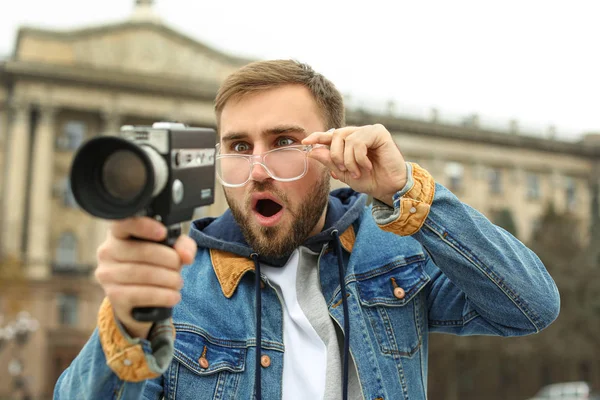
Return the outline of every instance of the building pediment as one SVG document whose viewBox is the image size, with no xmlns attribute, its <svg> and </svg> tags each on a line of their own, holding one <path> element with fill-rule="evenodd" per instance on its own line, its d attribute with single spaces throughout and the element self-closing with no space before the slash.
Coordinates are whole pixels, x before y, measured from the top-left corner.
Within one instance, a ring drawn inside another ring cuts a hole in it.
<svg viewBox="0 0 600 400">
<path fill-rule="evenodd" d="M 153 22 L 130 22 L 72 31 L 54 31 L 31 28 L 22 28 L 19 32 L 15 54 L 15 60 L 23 62 L 30 62 L 105 70 L 118 71 L 161 77 L 179 78 L 206 81 L 218 83 L 234 70 L 251 60 L 230 56 L 215 50 L 162 24 Z"/>
</svg>

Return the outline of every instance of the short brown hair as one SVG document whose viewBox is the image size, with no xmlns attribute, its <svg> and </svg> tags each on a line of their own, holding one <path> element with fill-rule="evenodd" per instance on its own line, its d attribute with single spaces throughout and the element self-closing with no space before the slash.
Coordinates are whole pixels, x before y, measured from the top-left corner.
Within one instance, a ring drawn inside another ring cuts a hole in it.
<svg viewBox="0 0 600 400">
<path fill-rule="evenodd" d="M 293 60 L 269 60 L 250 63 L 228 76 L 219 89 L 215 101 L 215 109 L 217 120 L 217 125 L 220 125 L 221 113 L 227 102 L 233 98 L 238 98 L 244 95 L 289 84 L 301 84 L 310 90 L 322 114 L 327 129 L 344 127 L 345 123 L 345 110 L 342 96 L 333 83 L 322 75 L 314 71 L 309 65 Z"/>
</svg>

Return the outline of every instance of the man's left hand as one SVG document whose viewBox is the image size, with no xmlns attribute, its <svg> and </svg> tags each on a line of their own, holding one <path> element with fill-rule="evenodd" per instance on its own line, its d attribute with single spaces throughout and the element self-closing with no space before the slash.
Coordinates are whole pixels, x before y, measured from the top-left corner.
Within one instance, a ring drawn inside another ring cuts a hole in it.
<svg viewBox="0 0 600 400">
<path fill-rule="evenodd" d="M 392 196 L 404 187 L 407 181 L 407 171 L 404 158 L 388 130 L 380 124 L 359 127 L 346 127 L 326 132 L 313 132 L 301 142 L 306 145 L 323 144 L 330 148 L 317 148 L 309 153 L 310 157 L 320 162 L 329 168 L 332 177 L 345 183 L 356 191 L 365 193 L 393 207 Z"/>
</svg>

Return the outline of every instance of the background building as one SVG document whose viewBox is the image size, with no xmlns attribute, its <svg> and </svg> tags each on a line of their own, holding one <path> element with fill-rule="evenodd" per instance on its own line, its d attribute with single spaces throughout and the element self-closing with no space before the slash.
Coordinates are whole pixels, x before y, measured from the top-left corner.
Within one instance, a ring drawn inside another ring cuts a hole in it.
<svg viewBox="0 0 600 400">
<path fill-rule="evenodd" d="M 19 32 L 13 55 L 0 62 L 0 309 L 5 324 L 21 310 L 28 310 L 40 325 L 23 347 L 24 375 L 35 396 L 49 399 L 57 377 L 78 352 L 94 328 L 97 309 L 104 294 L 93 278 L 97 246 L 104 240 L 107 225 L 84 214 L 73 200 L 67 176 L 74 152 L 82 142 L 94 136 L 115 134 L 123 124 L 148 124 L 160 120 L 175 120 L 198 126 L 215 126 L 212 103 L 219 83 L 234 70 L 250 61 L 221 53 L 165 25 L 152 13 L 151 2 L 139 1 L 129 21 L 63 32 L 23 27 Z M 577 143 L 523 135 L 514 121 L 504 132 L 480 128 L 477 116 L 466 119 L 462 125 L 445 124 L 434 109 L 427 121 L 399 117 L 390 107 L 388 112 L 348 109 L 348 124 L 382 123 L 391 131 L 407 159 L 418 162 L 467 203 L 528 243 L 534 236 L 550 203 L 559 214 L 567 213 L 582 244 L 590 244 L 593 222 L 598 223 L 598 182 L 600 175 L 600 135 L 589 134 Z M 574 325 L 561 335 L 550 336 L 547 343 L 537 339 L 459 338 L 435 336 L 431 341 L 431 399 L 522 398 L 533 394 L 542 384 L 564 379 L 587 379 L 600 385 L 600 342 L 591 340 L 576 344 L 569 340 L 577 329 Z M 199 209 L 196 216 L 219 215 L 227 206 L 219 188 L 214 206 Z M 4 368 L 20 349 L 12 342 L 0 349 L 0 368 Z M 0 397 L 14 392 L 14 380 L 0 372 Z M 556 279 L 589 281 L 589 275 L 553 270 Z M 589 292 L 600 294 L 600 280 L 596 279 Z"/>
</svg>

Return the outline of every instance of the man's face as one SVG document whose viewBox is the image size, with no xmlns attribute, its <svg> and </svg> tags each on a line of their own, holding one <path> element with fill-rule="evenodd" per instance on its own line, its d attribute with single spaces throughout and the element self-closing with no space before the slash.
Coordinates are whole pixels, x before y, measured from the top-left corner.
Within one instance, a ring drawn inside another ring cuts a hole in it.
<svg viewBox="0 0 600 400">
<path fill-rule="evenodd" d="M 244 186 L 234 188 L 224 187 L 225 196 L 234 217 L 240 226 L 247 242 L 258 253 L 266 256 L 281 257 L 289 254 L 308 237 L 322 231 L 329 190 L 329 177 L 327 169 L 320 163 L 309 158 L 307 174 L 300 179 L 290 182 L 282 182 L 272 179 L 261 165 L 256 164 L 252 168 L 250 179 Z M 326 130 L 316 103 L 308 89 L 298 85 L 287 85 L 231 100 L 223 108 L 220 121 L 220 139 L 221 153 L 260 154 L 276 148 L 292 145 L 300 145 L 301 140 L 312 132 Z"/>
</svg>

